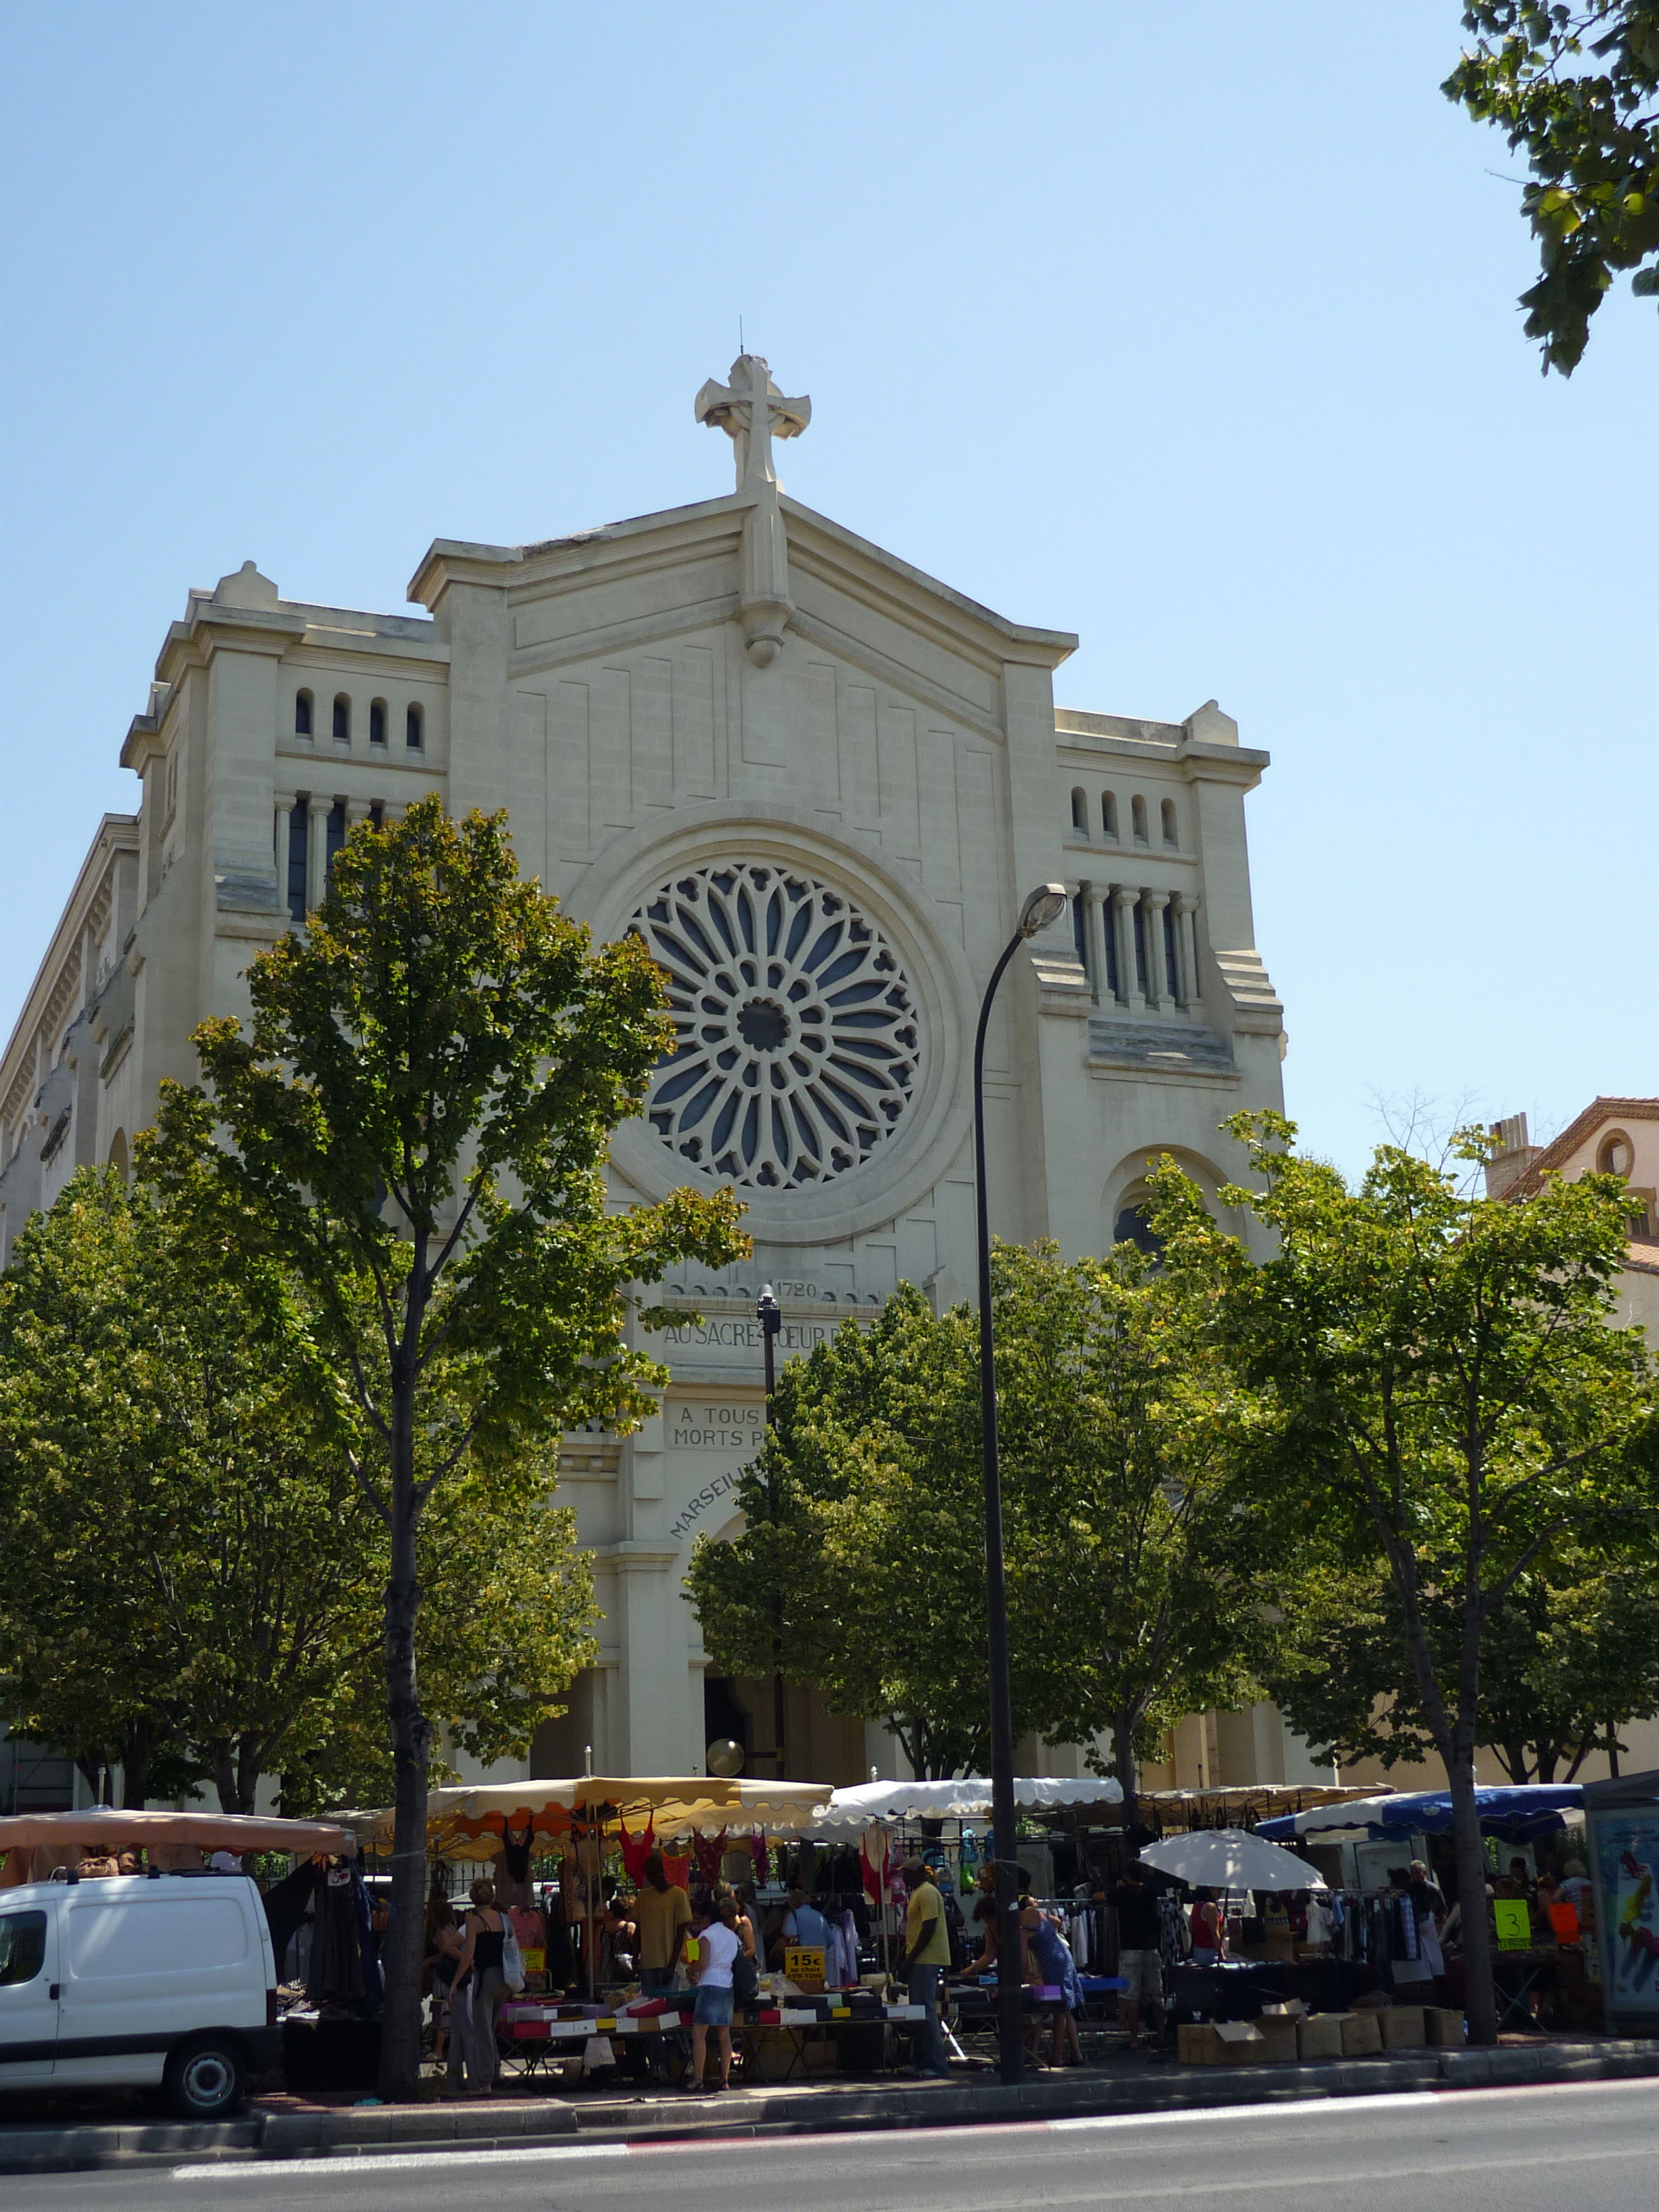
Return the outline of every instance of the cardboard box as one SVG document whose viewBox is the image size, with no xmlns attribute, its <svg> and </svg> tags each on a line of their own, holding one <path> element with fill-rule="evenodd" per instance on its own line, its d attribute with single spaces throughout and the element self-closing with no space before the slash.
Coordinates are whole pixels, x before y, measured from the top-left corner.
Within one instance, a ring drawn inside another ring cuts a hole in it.
<svg viewBox="0 0 1659 2212">
<path fill-rule="evenodd" d="M 1239 2021 L 1182 2026 L 1177 2027 L 1177 2057 L 1181 2063 L 1226 2066 L 1266 2063 L 1266 2041 L 1255 2022 Z"/>
<path fill-rule="evenodd" d="M 1303 2061 L 1339 2057 L 1343 2055 L 1342 2029 L 1350 2014 L 1332 2013 L 1310 2014 L 1297 2021 L 1297 2056 Z"/>
<path fill-rule="evenodd" d="M 1265 2014 L 1255 2023 L 1263 2040 L 1263 2058 L 1268 2063 L 1295 2063 L 1299 2057 L 1298 2022 L 1295 2018 L 1276 2017 Z"/>
<path fill-rule="evenodd" d="M 1388 2050 L 1423 2048 L 1427 2040 L 1425 2021 L 1425 2008 L 1419 2005 L 1396 2003 L 1394 2007 L 1381 2012 L 1378 2015 L 1382 2030 L 1383 2047 Z"/>
<path fill-rule="evenodd" d="M 1307 2015 L 1307 2008 L 1299 1998 L 1291 1998 L 1262 2007 L 1261 2018 L 1298 2020 Z"/>
<path fill-rule="evenodd" d="M 1352 2011 L 1344 2018 L 1342 2028 L 1342 2053 L 1346 2057 L 1381 2052 L 1383 2045 L 1378 2012 L 1374 2009 Z"/>
<path fill-rule="evenodd" d="M 1432 2047 L 1463 2047 L 1466 2039 L 1464 2015 L 1460 2012 L 1443 2008 L 1429 2007 L 1423 2010 L 1426 2043 Z"/>
</svg>

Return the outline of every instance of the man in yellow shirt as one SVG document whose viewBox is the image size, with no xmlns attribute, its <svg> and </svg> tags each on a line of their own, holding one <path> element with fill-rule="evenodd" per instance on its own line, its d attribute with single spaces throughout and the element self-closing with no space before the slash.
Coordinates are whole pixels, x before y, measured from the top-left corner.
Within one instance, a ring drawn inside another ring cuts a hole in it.
<svg viewBox="0 0 1659 2212">
<path fill-rule="evenodd" d="M 638 1932 L 637 1960 L 643 1988 L 648 1995 L 673 1988 L 692 1920 L 691 1903 L 685 1889 L 668 1881 L 661 1852 L 653 1851 L 644 1863 L 642 1882 L 633 1911 Z M 684 2063 L 688 2039 L 676 2031 L 653 2039 L 650 2047 L 656 2077 L 665 2080 L 669 2065 Z"/>
<path fill-rule="evenodd" d="M 902 1969 L 907 1975 L 908 2002 L 922 2008 L 923 2017 L 915 2026 L 912 2045 L 919 2072 L 944 2078 L 949 2075 L 948 2059 L 939 2014 L 939 1987 L 942 1971 L 951 1964 L 951 1948 L 943 1898 L 922 1861 L 910 1860 L 902 1869 L 908 1893 Z"/>
</svg>

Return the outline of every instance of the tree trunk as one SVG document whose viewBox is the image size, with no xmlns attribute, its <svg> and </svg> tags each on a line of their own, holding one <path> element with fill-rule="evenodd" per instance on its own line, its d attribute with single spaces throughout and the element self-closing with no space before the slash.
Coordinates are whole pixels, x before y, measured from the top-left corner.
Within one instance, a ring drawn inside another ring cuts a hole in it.
<svg viewBox="0 0 1659 2212">
<path fill-rule="evenodd" d="M 211 1739 L 208 1746 L 210 1767 L 223 1813 L 231 1815 L 250 1816 L 255 1812 L 258 1782 L 263 1771 L 253 1737 L 246 1734 L 236 1739 L 224 1737 Z"/>
<path fill-rule="evenodd" d="M 222 1812 L 232 1816 L 242 1811 L 233 1760 L 231 1741 L 228 1737 L 217 1737 L 210 1740 L 206 1747 L 210 1767 Z"/>
<path fill-rule="evenodd" d="M 1480 1826 L 1473 1749 L 1458 1747 L 1448 1764 L 1455 1856 L 1463 1943 L 1466 1998 L 1470 2044 L 1488 2046 L 1498 2042 L 1497 2007 L 1492 1971 L 1492 1950 L 1486 1898 L 1487 1861 Z"/>
<path fill-rule="evenodd" d="M 1133 1744 L 1134 1723 L 1127 1715 L 1115 1716 L 1113 1726 L 1114 1759 L 1116 1775 L 1122 1790 L 1122 1821 L 1126 1832 L 1139 1823 L 1137 1769 Z"/>
<path fill-rule="evenodd" d="M 416 1509 L 413 1494 L 412 1406 L 403 1404 L 393 1414 L 392 1567 L 384 1609 L 389 1731 L 394 1765 L 394 1832 L 390 1919 L 383 1954 L 386 1978 L 379 2093 L 386 2100 L 409 2101 L 417 2094 L 420 2059 L 420 1984 L 423 1932 L 430 1726 L 420 1708 L 414 1637 L 419 1603 L 416 1547 Z"/>
<path fill-rule="evenodd" d="M 154 1754 L 154 1739 L 148 1729 L 136 1729 L 121 1747 L 122 1785 L 122 1809 L 143 1809 L 149 1792 L 149 1782 Z"/>
</svg>

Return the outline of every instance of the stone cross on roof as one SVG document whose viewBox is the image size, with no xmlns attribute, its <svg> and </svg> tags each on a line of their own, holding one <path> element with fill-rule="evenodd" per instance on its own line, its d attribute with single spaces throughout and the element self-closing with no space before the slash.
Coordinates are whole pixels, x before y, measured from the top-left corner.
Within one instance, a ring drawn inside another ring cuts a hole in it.
<svg viewBox="0 0 1659 2212">
<path fill-rule="evenodd" d="M 738 490 L 778 483 L 772 455 L 772 439 L 799 435 L 811 419 L 810 398 L 786 398 L 771 380 L 766 360 L 744 353 L 732 363 L 728 386 L 709 379 L 697 394 L 694 407 L 697 422 L 722 428 L 734 441 Z"/>
</svg>

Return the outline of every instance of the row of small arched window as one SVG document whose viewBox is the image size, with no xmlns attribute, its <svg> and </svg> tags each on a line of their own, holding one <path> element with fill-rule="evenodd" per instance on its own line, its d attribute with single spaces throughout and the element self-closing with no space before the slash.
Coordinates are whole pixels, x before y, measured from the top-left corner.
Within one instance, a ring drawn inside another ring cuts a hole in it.
<svg viewBox="0 0 1659 2212">
<path fill-rule="evenodd" d="M 1118 804 L 1115 793 L 1106 790 L 1100 795 L 1097 830 L 1094 825 L 1090 799 L 1082 787 L 1075 787 L 1070 794 L 1073 832 L 1085 838 L 1096 835 L 1115 841 L 1120 839 Z M 1137 793 L 1130 799 L 1132 841 L 1141 845 L 1150 845 L 1148 807 L 1146 798 Z M 1176 803 L 1165 797 L 1159 807 L 1162 842 L 1170 848 L 1179 848 Z"/>
<path fill-rule="evenodd" d="M 331 732 L 334 741 L 349 745 L 352 736 L 352 701 L 347 694 L 337 694 L 332 701 Z M 295 694 L 294 730 L 296 736 L 313 738 L 316 731 L 316 711 L 313 694 L 303 688 Z M 372 746 L 386 747 L 389 742 L 389 712 L 386 701 L 379 698 L 370 701 L 368 740 Z M 412 751 L 424 749 L 423 710 L 417 702 L 407 705 L 404 716 L 404 744 Z"/>
</svg>

